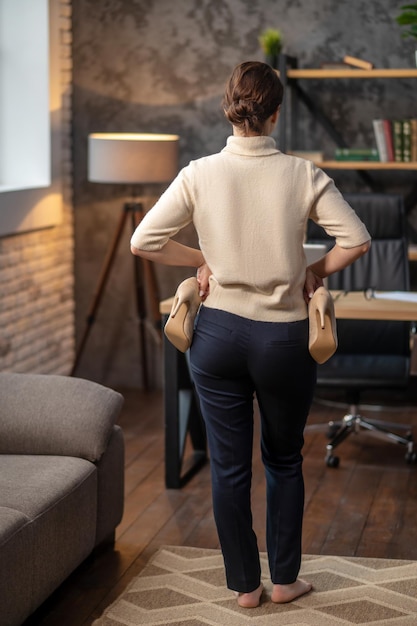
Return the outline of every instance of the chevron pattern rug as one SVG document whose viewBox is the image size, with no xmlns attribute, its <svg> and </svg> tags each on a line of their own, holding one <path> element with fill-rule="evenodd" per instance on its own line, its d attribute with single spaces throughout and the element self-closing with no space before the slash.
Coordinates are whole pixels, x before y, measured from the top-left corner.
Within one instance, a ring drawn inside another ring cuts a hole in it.
<svg viewBox="0 0 417 626">
<path fill-rule="evenodd" d="M 167 546 L 159 550 L 141 573 L 112 605 L 106 609 L 102 617 L 94 622 L 94 626 L 283 626 L 338 626 L 354 624 L 364 626 L 417 626 L 417 562 L 411 561 L 325 556 L 304 556 L 301 575 L 313 583 L 315 591 L 289 604 L 279 605 L 270 602 L 271 585 L 266 555 L 262 553 L 262 569 L 265 588 L 260 606 L 255 609 L 239 609 L 233 593 L 225 588 L 222 557 L 218 550 Z"/>
</svg>

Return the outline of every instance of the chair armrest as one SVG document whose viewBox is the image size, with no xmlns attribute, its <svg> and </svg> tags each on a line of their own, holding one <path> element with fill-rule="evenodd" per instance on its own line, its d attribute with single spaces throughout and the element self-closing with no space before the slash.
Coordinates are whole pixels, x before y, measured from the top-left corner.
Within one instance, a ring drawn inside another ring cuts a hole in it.
<svg viewBox="0 0 417 626">
<path fill-rule="evenodd" d="M 0 454 L 37 454 L 75 456 L 95 462 L 101 457 L 109 440 L 112 428 L 116 421 L 123 403 L 123 398 L 121 394 L 94 382 L 82 379 L 55 375 L 29 374 L 0 373 Z"/>
</svg>

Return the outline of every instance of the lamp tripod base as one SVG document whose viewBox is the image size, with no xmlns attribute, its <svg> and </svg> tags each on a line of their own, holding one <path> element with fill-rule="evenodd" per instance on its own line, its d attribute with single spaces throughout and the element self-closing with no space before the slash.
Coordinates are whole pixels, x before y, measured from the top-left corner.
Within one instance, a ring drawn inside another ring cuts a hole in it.
<svg viewBox="0 0 417 626">
<path fill-rule="evenodd" d="M 134 275 L 140 351 L 141 360 L 142 385 L 145 390 L 149 390 L 150 386 L 148 366 L 148 360 L 145 327 L 147 319 L 147 295 L 155 327 L 161 335 L 161 319 L 159 311 L 159 297 L 157 283 L 152 263 L 145 259 L 132 255 L 134 266 Z M 133 232 L 142 220 L 144 213 L 142 202 L 129 202 L 124 204 L 121 212 L 116 230 L 106 256 L 99 279 L 88 310 L 85 327 L 77 349 L 73 366 L 70 375 L 74 376 L 81 360 L 86 344 L 97 314 L 108 280 L 127 220 L 130 215 L 132 231 Z"/>
</svg>

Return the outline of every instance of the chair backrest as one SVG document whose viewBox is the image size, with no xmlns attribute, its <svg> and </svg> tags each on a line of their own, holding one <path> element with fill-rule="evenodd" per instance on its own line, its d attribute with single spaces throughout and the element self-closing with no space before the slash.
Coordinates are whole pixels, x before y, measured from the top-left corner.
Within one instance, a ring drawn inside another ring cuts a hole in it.
<svg viewBox="0 0 417 626">
<path fill-rule="evenodd" d="M 409 279 L 408 246 L 406 232 L 406 223 L 404 205 L 402 196 L 391 194 L 383 194 L 364 193 L 360 194 L 344 194 L 345 198 L 368 228 L 372 238 L 372 245 L 369 253 L 344 270 L 329 277 L 329 289 L 343 289 L 349 291 L 362 291 L 368 288 L 373 288 L 379 290 L 409 290 Z M 307 241 L 314 243 L 321 243 L 326 242 L 330 248 L 334 243 L 320 227 L 310 221 L 308 228 Z"/>
<path fill-rule="evenodd" d="M 372 238 L 372 244 L 369 252 L 346 269 L 331 276 L 328 282 L 330 289 L 342 289 L 348 291 L 363 291 L 369 288 L 380 290 L 410 290 L 405 210 L 402 196 L 391 194 L 380 194 L 362 193 L 360 194 L 344 194 L 345 198 L 368 228 Z M 378 367 L 384 368 L 389 362 L 389 356 L 394 358 L 398 365 L 399 378 L 408 372 L 410 349 L 410 323 L 406 322 L 351 320 L 338 320 L 337 325 L 338 329 L 339 345 L 336 355 L 328 362 L 330 367 L 322 366 L 324 372 L 333 369 L 335 376 L 337 369 L 346 367 L 355 368 L 355 357 L 362 357 L 362 367 L 367 361 L 369 368 Z M 330 249 L 334 244 L 333 239 L 329 238 L 322 228 L 311 222 L 308 224 L 307 241 L 314 243 L 326 243 Z M 369 379 L 378 377 L 378 371 L 370 372 Z M 389 377 L 390 367 L 386 369 Z M 383 371 L 379 379 L 383 379 Z M 399 358 L 403 361 L 401 365 Z"/>
</svg>

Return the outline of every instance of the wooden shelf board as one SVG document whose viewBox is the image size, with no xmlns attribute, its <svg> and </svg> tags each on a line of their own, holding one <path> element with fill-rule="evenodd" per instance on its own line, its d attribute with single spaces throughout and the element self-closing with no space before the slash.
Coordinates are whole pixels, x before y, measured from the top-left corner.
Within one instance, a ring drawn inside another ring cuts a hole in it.
<svg viewBox="0 0 417 626">
<path fill-rule="evenodd" d="M 322 169 L 358 170 L 417 170 L 417 162 L 390 162 L 368 161 L 343 161 L 329 160 L 327 161 L 315 162 L 316 165 Z"/>
<path fill-rule="evenodd" d="M 351 68 L 353 69 L 288 69 L 287 76 L 290 79 L 323 79 L 336 78 L 334 79 L 353 78 L 363 79 L 368 78 L 417 78 L 417 69 L 410 68 L 394 69 L 380 69 L 364 70 Z"/>
</svg>

